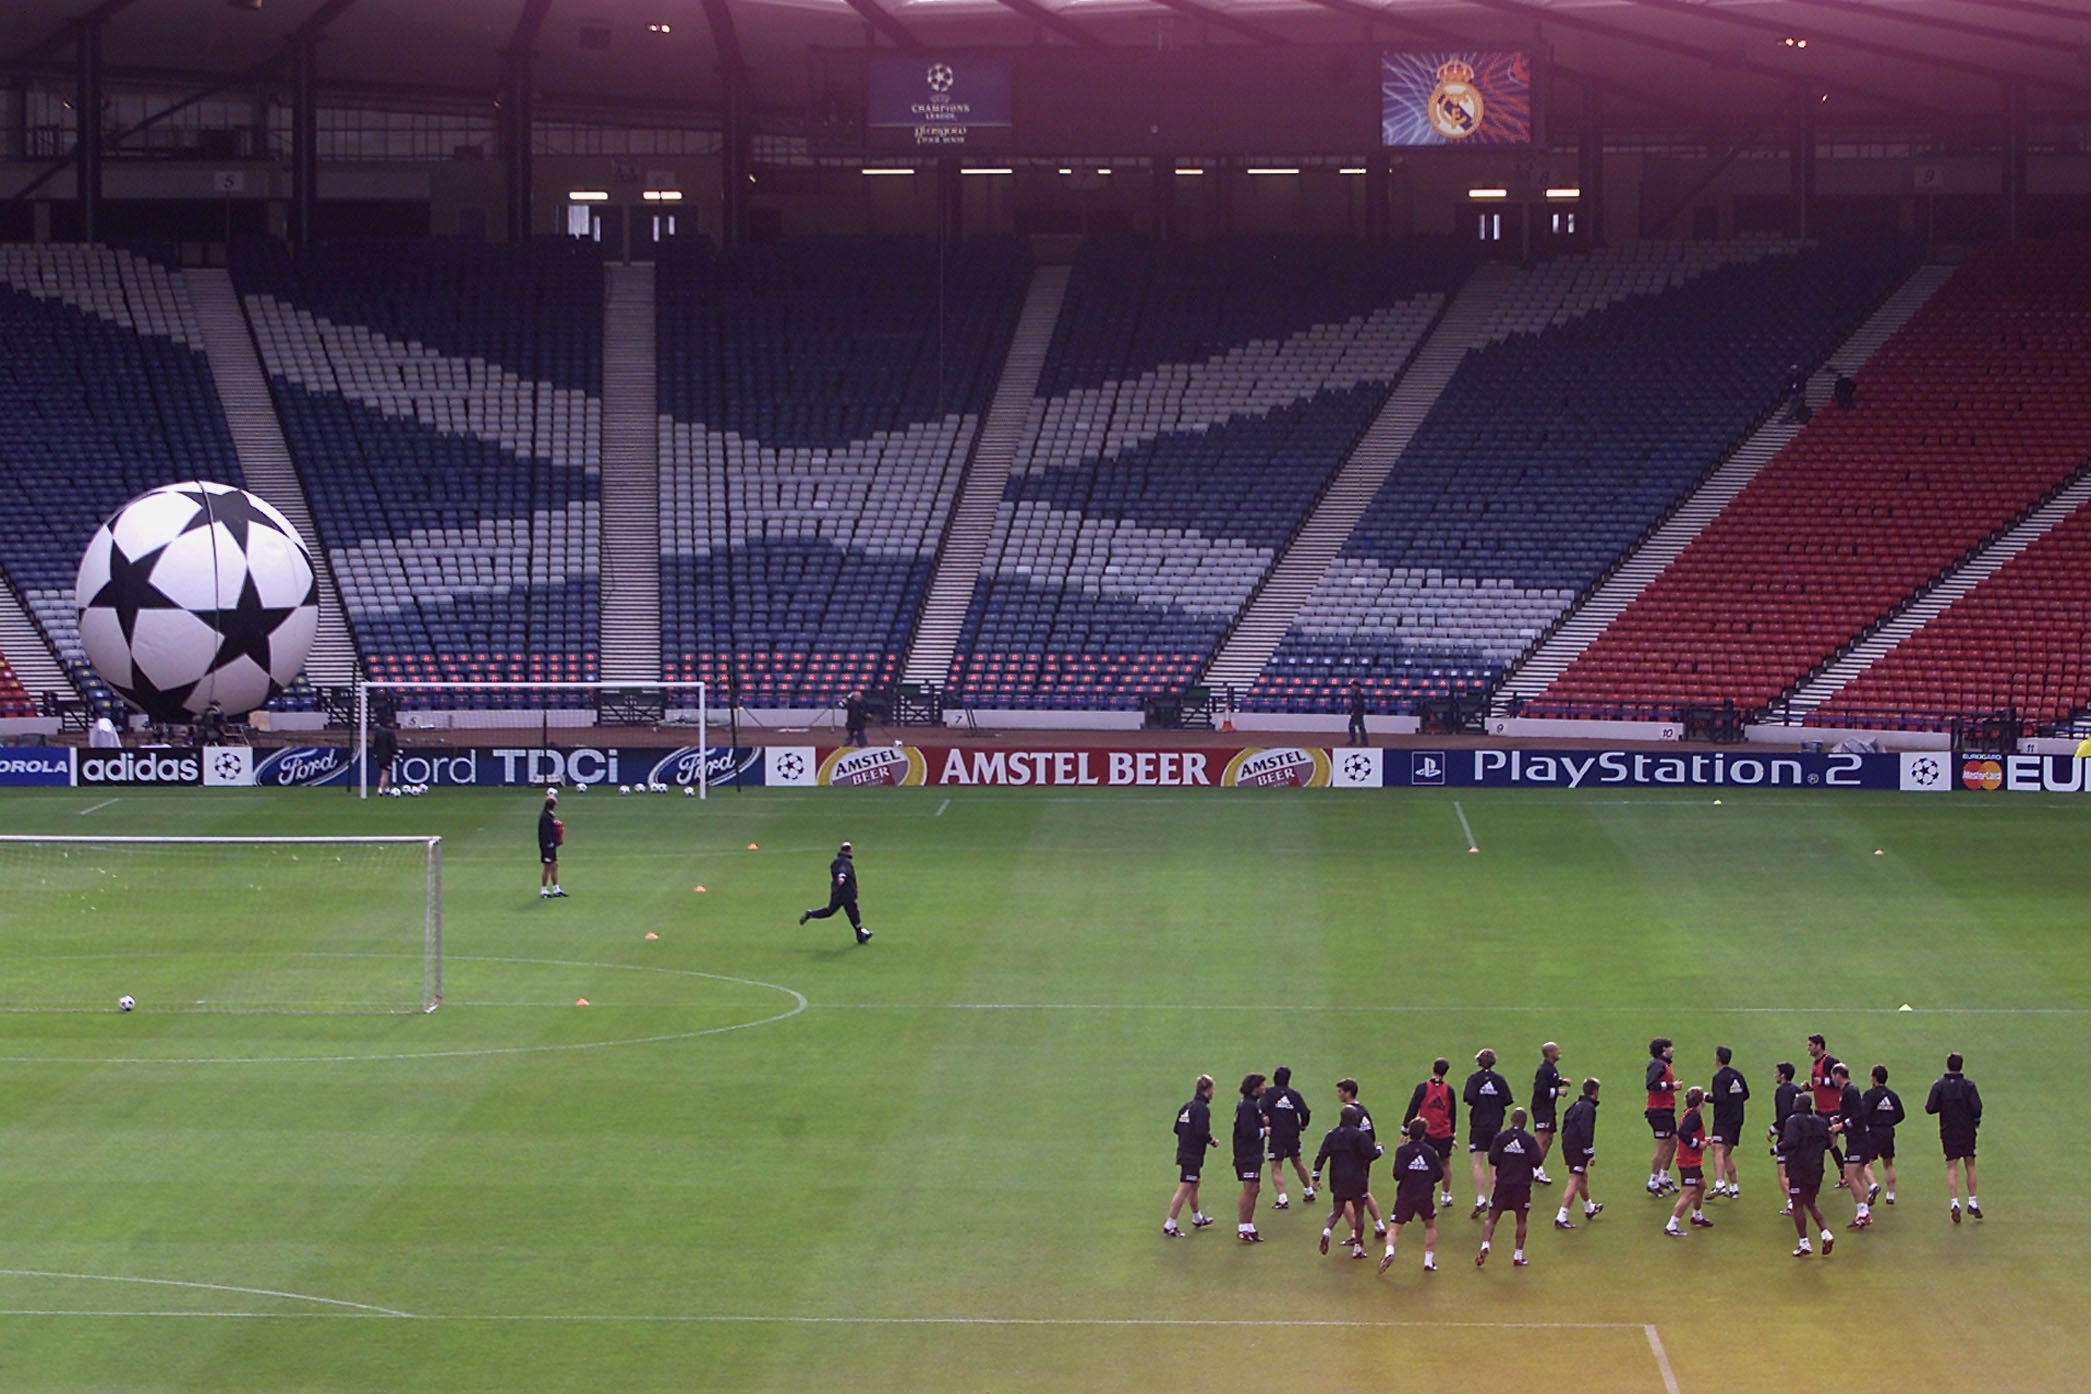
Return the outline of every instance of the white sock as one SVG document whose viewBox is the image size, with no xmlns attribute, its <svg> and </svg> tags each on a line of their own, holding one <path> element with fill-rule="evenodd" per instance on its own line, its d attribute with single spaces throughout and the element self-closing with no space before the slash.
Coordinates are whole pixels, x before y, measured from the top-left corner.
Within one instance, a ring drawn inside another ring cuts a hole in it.
<svg viewBox="0 0 2091 1394">
<path fill-rule="evenodd" d="M 1822 1238 L 1825 1244 L 1830 1243 L 1834 1237 L 1831 1231 L 1826 1228 L 1822 1231 Z"/>
<path fill-rule="evenodd" d="M 1325 1227 L 1322 1233 L 1323 1239 L 1326 1240 L 1332 1236 L 1332 1227 Z"/>
<path fill-rule="evenodd" d="M 1893 1190 L 1889 1190 L 1884 1193 L 1884 1199 L 1891 1204 L 1895 1202 L 1895 1194 Z"/>
<path fill-rule="evenodd" d="M 1175 1231 L 1178 1228 L 1177 1223 L 1174 1219 L 1165 1217 L 1164 1226 L 1165 1230 Z"/>
<path fill-rule="evenodd" d="M 1193 1218 L 1194 1222 L 1204 1221 L 1208 1218 L 1200 1212 L 1194 1211 Z"/>
<path fill-rule="evenodd" d="M 1866 1218 L 1870 1213 L 1870 1207 L 1862 1201 L 1857 1204 L 1856 1211 L 1857 1218 Z"/>
<path fill-rule="evenodd" d="M 1384 1222 L 1375 1222 L 1374 1228 L 1376 1237 L 1384 1237 L 1388 1232 L 1387 1227 Z"/>
<path fill-rule="evenodd" d="M 1253 1231 L 1253 1224 L 1238 1223 L 1238 1233 L 1247 1233 Z"/>
<path fill-rule="evenodd" d="M 1392 1257 L 1396 1251 L 1396 1244 L 1391 1241 L 1387 1244 L 1385 1252 L 1388 1257 Z"/>
<path fill-rule="evenodd" d="M 1281 1191 L 1277 1194 L 1276 1203 L 1280 1206 L 1284 1206 L 1289 1204 L 1288 1198 L 1285 1192 Z"/>
<path fill-rule="evenodd" d="M 1677 1218 L 1673 1215 L 1666 1223 L 1666 1231 L 1674 1233 L 1681 1232 Z"/>
<path fill-rule="evenodd" d="M 1523 1259 L 1524 1255 L 1522 1248 L 1515 1248 L 1513 1252 L 1513 1259 L 1520 1261 Z"/>
<path fill-rule="evenodd" d="M 1592 1215 L 1597 1212 L 1595 1203 L 1586 1199 L 1584 1206 L 1584 1212 L 1586 1216 Z"/>
<path fill-rule="evenodd" d="M 1434 1252 L 1427 1252 L 1424 1261 L 1424 1268 L 1427 1270 L 1434 1270 L 1436 1266 L 1435 1261 Z"/>
<path fill-rule="evenodd" d="M 1484 1240 L 1480 1246 L 1480 1251 L 1485 1253 L 1489 1251 L 1491 1247 L 1490 1241 Z"/>
<path fill-rule="evenodd" d="M 1569 1219 L 1569 1209 L 1564 1205 L 1559 1211 L 1557 1215 L 1557 1222 L 1567 1223 Z"/>
<path fill-rule="evenodd" d="M 1979 1209 L 1979 1200 L 1971 1193 L 1968 1199 L 1968 1206 L 1972 1209 Z"/>
</svg>

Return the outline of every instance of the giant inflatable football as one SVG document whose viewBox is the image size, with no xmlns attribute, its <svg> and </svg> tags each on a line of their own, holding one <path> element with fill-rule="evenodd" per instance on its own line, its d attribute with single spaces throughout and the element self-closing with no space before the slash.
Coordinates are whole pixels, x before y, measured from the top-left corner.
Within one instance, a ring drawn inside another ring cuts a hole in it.
<svg viewBox="0 0 2091 1394">
<path fill-rule="evenodd" d="M 318 625 L 317 591 L 313 564 L 305 542 L 281 513 L 249 492 L 222 484 L 194 481 L 154 489 L 127 502 L 95 532 L 80 563 L 75 589 L 81 639 L 92 667 L 109 686 L 156 721 L 193 721 L 215 701 L 229 718 L 247 713 L 280 692 L 301 672 Z"/>
</svg>

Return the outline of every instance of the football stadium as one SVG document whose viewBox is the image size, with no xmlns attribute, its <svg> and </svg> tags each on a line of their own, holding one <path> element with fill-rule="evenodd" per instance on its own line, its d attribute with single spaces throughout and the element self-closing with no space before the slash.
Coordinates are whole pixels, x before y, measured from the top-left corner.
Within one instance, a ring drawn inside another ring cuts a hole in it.
<svg viewBox="0 0 2091 1394">
<path fill-rule="evenodd" d="M 0 0 L 0 1353 L 0 1390 L 941 1391 L 1387 1390 L 1505 1377 L 1606 1394 L 2077 1389 L 2091 1365 L 2072 1064 L 2091 1024 L 2091 868 L 2091 10 L 2039 0 Z"/>
</svg>

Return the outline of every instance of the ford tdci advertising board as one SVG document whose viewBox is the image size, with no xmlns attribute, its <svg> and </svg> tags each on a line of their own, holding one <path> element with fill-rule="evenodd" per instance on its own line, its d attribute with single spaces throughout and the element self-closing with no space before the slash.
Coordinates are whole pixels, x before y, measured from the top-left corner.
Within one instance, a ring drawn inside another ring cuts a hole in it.
<svg viewBox="0 0 2091 1394">
<path fill-rule="evenodd" d="M 392 762 L 393 783 L 403 785 L 425 784 L 434 787 L 507 787 L 527 785 L 698 785 L 701 769 L 711 785 L 763 783 L 762 751 L 757 747 L 609 748 L 578 747 L 569 749 L 495 748 L 403 752 Z M 356 786 L 359 782 L 356 756 L 346 747 L 298 747 L 271 752 L 255 761 L 252 783 L 268 787 Z"/>
</svg>

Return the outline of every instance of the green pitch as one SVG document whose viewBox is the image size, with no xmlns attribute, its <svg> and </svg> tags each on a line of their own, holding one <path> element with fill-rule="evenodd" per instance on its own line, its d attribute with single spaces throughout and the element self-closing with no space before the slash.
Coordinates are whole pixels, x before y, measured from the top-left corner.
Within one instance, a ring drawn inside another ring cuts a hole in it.
<svg viewBox="0 0 2091 1394">
<path fill-rule="evenodd" d="M 569 794 L 564 902 L 538 900 L 530 793 L 453 792 L 360 805 L 337 793 L 13 793 L 0 803 L 0 833 L 439 834 L 444 838 L 446 1005 L 433 1015 L 195 1014 L 153 999 L 119 1016 L 120 961 L 99 1010 L 0 1013 L 0 1385 L 34 1391 L 950 1391 L 1456 1388 L 1507 1377 L 1545 1389 L 1639 1391 L 2067 1389 L 2091 1366 L 2081 1062 L 2091 1011 L 2084 802 L 2055 798 L 1654 794 L 723 791 L 710 801 Z M 1423 1275 L 1418 1226 L 1390 1272 L 1315 1252 L 1319 1215 L 1260 1211 L 1266 1244 L 1237 1245 L 1224 1145 L 1206 1174 L 1211 1230 L 1171 1243 L 1157 1231 L 1173 1185 L 1171 1119 L 1201 1069 L 1220 1080 L 1214 1123 L 1223 1133 L 1240 1076 L 1289 1063 L 1322 1124 L 1334 1122 L 1333 1080 L 1353 1073 L 1386 1135 L 1431 1058 L 1493 1047 L 1521 1090 L 1549 1037 L 1570 1076 L 1605 1079 L 1594 1183 L 1606 1213 L 1570 1235 L 1550 1228 L 1557 1189 L 1538 1188 L 1529 1269 L 1511 1270 L 1507 1229 L 1482 1273 L 1464 1206 L 1443 1221 L 1438 1273 Z M 1679 1076 L 1703 1084 L 1725 1043 L 1753 1086 L 1752 1134 L 1768 1122 L 1773 1068 L 1817 1029 L 1856 1067 L 1885 1061 L 1914 1118 L 1902 1131 L 1899 1202 L 1856 1236 L 1844 1194 L 1826 1197 L 1837 1253 L 1796 1262 L 1762 1147 L 1745 1149 L 1742 1199 L 1709 1202 L 1715 1229 L 1663 1239 L 1637 1085 L 1650 1035 L 1675 1037 Z M 1982 1223 L 1947 1224 L 1942 1160 L 1921 1100 L 1953 1048 L 1983 1089 Z M 192 889 L 188 877 L 158 907 L 168 943 L 237 961 L 249 941 L 235 890 Z M 872 944 L 859 949 L 840 920 L 796 927 L 840 838 L 856 841 Z M 0 884 L 0 975 L 52 935 L 21 887 Z"/>
</svg>

